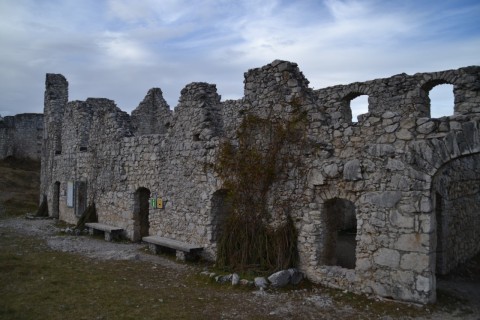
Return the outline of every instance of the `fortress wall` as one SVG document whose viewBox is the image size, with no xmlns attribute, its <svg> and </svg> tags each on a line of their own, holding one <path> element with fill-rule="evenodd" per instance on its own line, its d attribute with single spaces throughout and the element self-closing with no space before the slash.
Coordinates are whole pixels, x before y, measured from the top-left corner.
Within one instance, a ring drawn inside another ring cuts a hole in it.
<svg viewBox="0 0 480 320">
<path fill-rule="evenodd" d="M 62 124 L 62 153 L 54 156 L 42 189 L 49 197 L 49 206 L 53 205 L 54 182 L 58 180 L 62 189 L 68 181 L 85 183 L 87 203 L 96 203 L 99 221 L 125 228 L 127 236 L 135 241 L 142 237 L 138 219 L 138 195 L 148 189 L 150 196 L 162 197 L 166 206 L 162 209 L 148 208 L 149 233 L 203 245 L 206 258 L 215 259 L 219 200 L 225 193 L 223 184 L 214 169 L 220 146 L 225 140 L 238 147 L 238 128 L 247 115 L 286 125 L 300 116 L 306 119 L 298 128 L 298 134 L 288 139 L 278 152 L 287 157 L 286 170 L 268 193 L 269 208 L 272 213 L 271 225 L 278 225 L 288 214 L 292 217 L 298 232 L 299 266 L 311 280 L 347 290 L 424 303 L 435 301 L 435 266 L 440 263 L 436 253 L 439 230 L 435 213 L 438 207 L 436 193 L 441 194 L 449 211 L 462 210 L 462 203 L 477 202 L 479 194 L 473 187 L 466 202 L 452 196 L 450 189 L 438 190 L 440 180 L 455 188 L 469 171 L 476 152 L 480 152 L 478 103 L 480 68 L 470 67 L 434 73 L 422 73 L 411 76 L 403 74 L 388 78 L 315 90 L 308 88 L 308 81 L 294 63 L 278 60 L 261 68 L 252 69 L 245 73 L 245 96 L 241 99 L 222 102 L 214 84 L 193 83 L 186 86 L 173 113 L 167 109 L 159 89 L 152 89 L 130 118 L 109 99 L 88 99 L 84 102 L 72 102 L 57 111 L 63 116 L 49 114 L 44 123 L 54 124 L 46 133 L 42 161 L 46 163 L 53 151 L 58 124 Z M 440 83 L 453 83 L 455 97 L 454 116 L 430 119 L 429 89 Z M 361 116 L 358 122 L 352 122 L 349 101 L 360 94 L 369 94 L 369 112 Z M 265 151 L 272 137 L 269 127 L 252 127 L 253 143 Z M 460 259 L 449 259 L 448 270 L 479 250 L 460 241 L 453 245 Z M 340 257 L 331 254 L 340 247 L 353 244 L 353 268 L 338 265 Z M 356 224 L 353 242 L 344 242 L 330 222 Z M 78 205 L 65 209 L 65 189 L 61 190 L 61 219 L 74 221 L 81 213 Z M 450 168 L 457 158 L 462 158 L 458 173 L 450 174 Z M 59 95 L 47 95 L 46 108 L 50 110 Z M 471 219 L 476 219 L 474 210 L 464 213 Z M 452 229 L 451 236 L 457 236 L 459 232 Z M 53 88 L 47 80 L 47 92 Z"/>
<path fill-rule="evenodd" d="M 24 113 L 13 116 L 8 116 L 0 119 L 0 158 L 2 159 L 11 156 L 19 158 L 29 158 L 35 160 L 41 160 L 41 149 L 43 125 L 43 114 Z"/>
</svg>

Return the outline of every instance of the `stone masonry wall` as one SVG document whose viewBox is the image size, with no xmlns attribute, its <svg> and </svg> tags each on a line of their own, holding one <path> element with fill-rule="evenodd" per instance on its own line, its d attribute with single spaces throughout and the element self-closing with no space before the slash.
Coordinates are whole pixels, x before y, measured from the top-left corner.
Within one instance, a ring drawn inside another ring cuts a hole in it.
<svg viewBox="0 0 480 320">
<path fill-rule="evenodd" d="M 153 134 L 161 134 L 166 132 L 171 123 L 172 112 L 163 97 L 161 89 L 157 88 L 151 88 L 144 99 L 132 113 L 132 125 L 136 134 L 138 135 Z"/>
<path fill-rule="evenodd" d="M 388 78 L 312 90 L 295 63 L 278 60 L 245 73 L 245 94 L 242 99 L 222 101 L 214 84 L 190 83 L 181 92 L 179 103 L 172 113 L 164 100 L 160 89 L 151 89 L 131 117 L 118 109 L 113 101 L 106 99 L 67 102 L 68 84 L 61 75 L 47 75 L 46 89 L 44 142 L 42 156 L 42 192 L 47 198 L 52 213 L 69 222 L 76 222 L 87 204 L 96 203 L 99 221 L 124 228 L 126 237 L 135 241 L 146 235 L 159 235 L 204 246 L 204 258 L 215 259 L 217 235 L 228 212 L 224 204 L 226 191 L 215 170 L 217 156 L 223 141 L 238 147 L 241 123 L 250 116 L 272 123 L 287 123 L 301 118 L 295 133 L 278 151 L 286 159 L 285 170 L 270 190 L 267 201 L 272 214 L 271 225 L 280 225 L 287 215 L 293 218 L 298 233 L 299 267 L 312 281 L 352 291 L 423 303 L 433 302 L 436 298 L 435 275 L 447 272 L 479 251 L 478 243 L 479 213 L 478 164 L 480 149 L 480 66 L 432 73 L 402 74 Z M 453 84 L 455 100 L 451 116 L 438 119 L 430 118 L 429 90 L 441 83 Z M 357 123 L 351 120 L 350 100 L 362 94 L 369 95 L 369 112 L 360 116 Z M 258 126 L 251 133 L 253 143 L 265 149 L 272 138 L 269 126 Z M 145 209 L 145 196 L 163 199 L 164 207 Z M 68 191 L 73 192 L 73 205 L 66 206 Z M 142 216 L 148 216 L 148 225 L 143 224 Z M 341 229 L 347 220 L 349 231 Z"/>
<path fill-rule="evenodd" d="M 43 121 L 43 114 L 26 113 L 13 116 L 0 117 L 0 160 L 10 156 L 21 158 L 29 158 L 35 160 L 41 160 Z"/>
</svg>

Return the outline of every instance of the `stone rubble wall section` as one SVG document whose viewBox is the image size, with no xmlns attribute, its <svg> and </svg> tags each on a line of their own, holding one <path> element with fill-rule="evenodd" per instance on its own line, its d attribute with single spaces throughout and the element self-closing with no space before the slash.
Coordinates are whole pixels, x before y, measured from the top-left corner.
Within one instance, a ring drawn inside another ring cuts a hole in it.
<svg viewBox="0 0 480 320">
<path fill-rule="evenodd" d="M 13 116 L 0 117 L 0 160 L 10 156 L 18 158 L 28 158 L 39 161 L 41 158 L 42 143 L 43 123 L 43 114 L 27 113 Z"/>
<path fill-rule="evenodd" d="M 135 135 L 158 134 L 162 134 L 166 132 L 171 124 L 172 113 L 168 104 L 164 99 L 160 88 L 153 88 L 148 91 L 146 96 L 136 109 L 132 112 L 131 119 L 132 124 Z"/>
<path fill-rule="evenodd" d="M 67 181 L 84 181 L 87 185 L 87 202 L 96 204 L 99 221 L 124 228 L 129 239 L 138 239 L 138 223 L 135 216 L 135 193 L 143 187 L 164 200 L 165 209 L 149 209 L 149 233 L 205 246 L 205 258 L 214 259 L 216 254 L 215 232 L 217 228 L 213 196 L 226 193 L 214 169 L 220 145 L 225 141 L 238 145 L 237 129 L 247 114 L 274 121 L 294 119 L 300 112 L 308 120 L 301 140 L 287 143 L 280 152 L 293 157 L 280 181 L 273 185 L 268 201 L 274 226 L 281 224 L 287 214 L 292 217 L 298 232 L 299 268 L 313 281 L 352 291 L 423 303 L 436 301 L 435 274 L 449 270 L 479 250 L 474 232 L 461 232 L 466 226 L 458 221 L 476 221 L 475 208 L 465 211 L 465 203 L 478 203 L 479 191 L 472 186 L 465 202 L 460 198 L 462 187 L 478 185 L 478 169 L 475 165 L 480 148 L 480 66 L 431 73 L 401 74 L 388 78 L 312 90 L 296 63 L 277 60 L 261 68 L 252 69 L 245 73 L 245 94 L 242 99 L 222 101 L 215 85 L 198 82 L 187 85 L 181 92 L 179 103 L 173 112 L 168 109 L 159 89 L 151 89 L 130 118 L 109 99 L 91 99 L 67 103 L 64 94 L 68 92 L 68 83 L 58 75 L 47 75 L 45 110 L 45 136 L 42 161 L 42 183 L 42 193 L 48 196 L 49 208 L 53 205 L 55 181 L 60 183 L 60 219 L 75 222 L 80 213 L 65 207 Z M 326 203 L 336 199 L 347 200 L 354 205 L 357 225 L 355 261 L 355 270 L 330 265 L 325 252 L 331 249 Z M 429 90 L 440 83 L 452 83 L 455 100 L 451 116 L 434 119 L 430 118 Z M 443 260 L 436 260 L 438 217 L 450 216 L 459 223 L 444 234 L 445 240 L 455 239 L 453 244 L 444 246 Z M 352 122 L 349 102 L 362 93 L 369 95 L 369 112 L 360 116 L 357 122 Z M 263 129 L 254 134 L 256 145 L 267 145 L 269 137 Z M 61 153 L 53 152 L 61 130 Z M 435 266 L 448 260 L 440 269 Z M 446 182 L 451 188 L 441 188 Z"/>
</svg>

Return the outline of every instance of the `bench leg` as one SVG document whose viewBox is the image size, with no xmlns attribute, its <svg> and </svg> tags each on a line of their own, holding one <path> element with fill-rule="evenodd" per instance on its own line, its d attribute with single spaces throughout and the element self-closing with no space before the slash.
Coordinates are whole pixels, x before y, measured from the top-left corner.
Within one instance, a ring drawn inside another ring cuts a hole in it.
<svg viewBox="0 0 480 320">
<path fill-rule="evenodd" d="M 118 240 L 120 238 L 121 232 L 115 231 L 111 231 L 113 232 L 105 232 L 105 240 L 107 241 L 111 241 Z"/>
<path fill-rule="evenodd" d="M 156 245 L 151 243 L 148 244 L 149 249 L 152 254 L 157 254 L 161 252 L 160 248 Z"/>
<path fill-rule="evenodd" d="M 180 261 L 195 261 L 198 259 L 198 255 L 194 252 L 185 252 L 180 250 L 176 250 L 176 259 Z"/>
<path fill-rule="evenodd" d="M 186 255 L 188 254 L 184 252 L 179 250 L 176 250 L 176 259 L 182 261 L 186 261 L 187 259 Z"/>
<path fill-rule="evenodd" d="M 89 228 L 89 234 L 92 235 L 97 235 L 102 233 L 102 231 L 92 228 Z"/>
</svg>

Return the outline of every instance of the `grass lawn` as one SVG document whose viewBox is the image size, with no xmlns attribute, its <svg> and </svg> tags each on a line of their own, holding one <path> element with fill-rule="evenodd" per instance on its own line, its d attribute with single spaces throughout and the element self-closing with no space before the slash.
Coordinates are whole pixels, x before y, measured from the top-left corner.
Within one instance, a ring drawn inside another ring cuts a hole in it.
<svg viewBox="0 0 480 320">
<path fill-rule="evenodd" d="M 37 210 L 39 203 L 40 171 L 40 163 L 32 160 L 23 160 L 11 158 L 0 160 L 0 217 L 23 215 L 28 212 L 32 213 Z"/>
<path fill-rule="evenodd" d="M 209 279 L 203 278 L 194 273 L 189 275 L 184 271 L 165 269 L 152 263 L 137 261 L 103 261 L 86 258 L 79 255 L 52 251 L 40 240 L 8 232 L 2 234 L 0 238 L 0 312 L 0 319 L 201 319 L 218 318 L 222 303 L 226 303 L 225 308 L 231 300 L 231 295 L 226 295 L 227 291 L 232 291 L 231 287 L 222 287 L 211 284 Z M 208 308 L 213 302 L 216 307 Z"/>
</svg>

